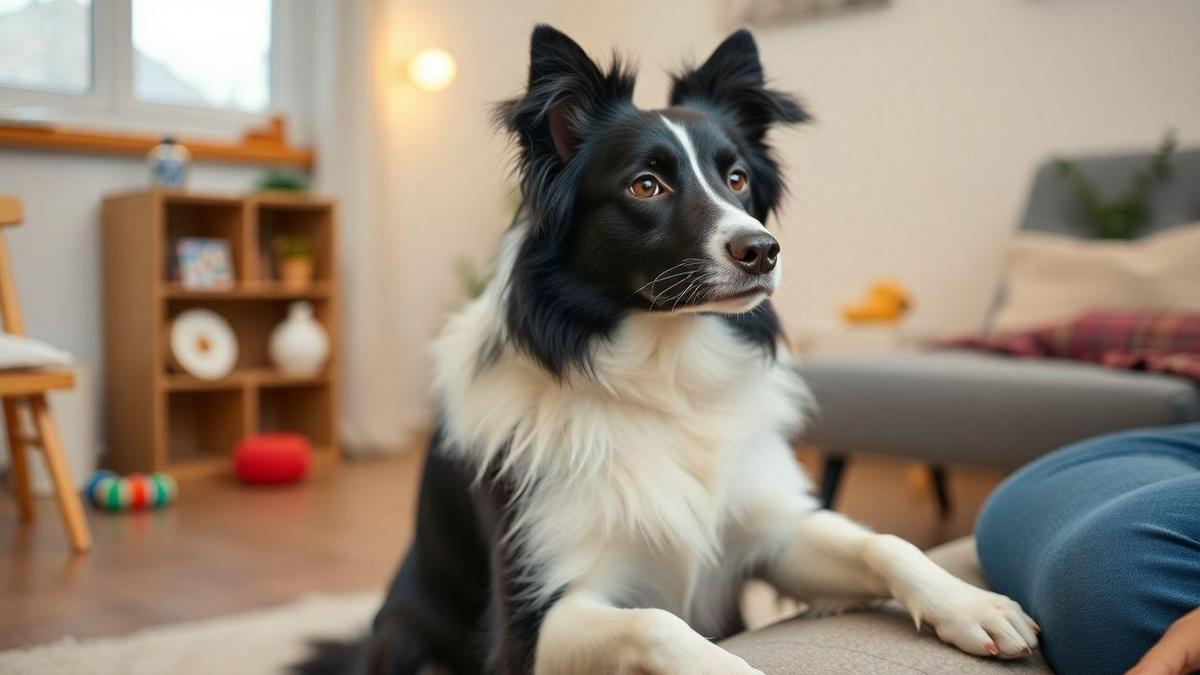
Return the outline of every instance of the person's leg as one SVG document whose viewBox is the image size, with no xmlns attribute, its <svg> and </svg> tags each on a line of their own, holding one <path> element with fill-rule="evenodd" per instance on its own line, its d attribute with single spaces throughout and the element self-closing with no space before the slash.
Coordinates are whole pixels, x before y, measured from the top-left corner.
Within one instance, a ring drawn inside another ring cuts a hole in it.
<svg viewBox="0 0 1200 675">
<path fill-rule="evenodd" d="M 1042 648 L 1050 665 L 1061 672 L 1122 672 L 1150 647 L 1171 622 L 1200 603 L 1200 424 L 1110 435 L 1077 444 L 1042 458 L 1013 475 L 996 491 L 982 510 L 976 531 L 981 564 L 993 589 L 1017 599 L 1042 626 Z"/>
<path fill-rule="evenodd" d="M 1171 623 L 1200 604 L 1200 473 L 1143 487 L 1117 499 L 1091 515 L 1049 552 L 1043 567 L 1044 576 L 1034 581 L 1030 611 L 1043 628 L 1042 648 L 1049 662 L 1061 673 L 1121 673 L 1131 667 L 1158 640 Z"/>
</svg>

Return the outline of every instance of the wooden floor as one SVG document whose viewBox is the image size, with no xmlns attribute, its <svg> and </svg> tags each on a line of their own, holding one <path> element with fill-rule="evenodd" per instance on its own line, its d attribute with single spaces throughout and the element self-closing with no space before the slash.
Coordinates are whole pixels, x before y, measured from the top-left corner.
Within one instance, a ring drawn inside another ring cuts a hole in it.
<svg viewBox="0 0 1200 675">
<path fill-rule="evenodd" d="M 70 635 L 80 637 L 119 634 L 150 625 L 199 619 L 283 603 L 307 593 L 383 589 L 410 538 L 421 452 L 413 452 L 399 459 L 345 464 L 325 470 L 303 486 L 251 490 L 228 479 L 204 479 L 182 483 L 179 502 L 162 512 L 117 515 L 89 512 L 95 546 L 87 556 L 71 556 L 51 500 L 40 500 L 37 521 L 27 526 L 19 525 L 11 498 L 0 490 L 0 648 L 39 643 Z M 969 533 L 978 505 L 1001 477 L 992 471 L 960 470 L 951 472 L 951 492 L 957 508 L 952 518 L 941 523 L 919 472 L 908 463 L 879 458 L 856 458 L 847 469 L 838 509 L 879 530 L 901 535 L 925 547 Z M 811 474 L 820 466 L 815 454 L 800 454 Z"/>
</svg>

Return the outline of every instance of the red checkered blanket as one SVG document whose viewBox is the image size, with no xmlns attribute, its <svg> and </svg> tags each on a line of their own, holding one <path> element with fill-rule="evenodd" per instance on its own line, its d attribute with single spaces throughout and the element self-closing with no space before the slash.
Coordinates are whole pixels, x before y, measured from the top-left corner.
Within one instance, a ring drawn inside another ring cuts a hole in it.
<svg viewBox="0 0 1200 675">
<path fill-rule="evenodd" d="M 946 342 L 942 346 L 974 349 L 1023 357 L 1062 358 L 1092 362 L 1113 368 L 1171 373 L 1200 381 L 1200 313 L 1159 311 L 1092 311 L 1068 323 L 1011 333 L 964 337 Z"/>
</svg>

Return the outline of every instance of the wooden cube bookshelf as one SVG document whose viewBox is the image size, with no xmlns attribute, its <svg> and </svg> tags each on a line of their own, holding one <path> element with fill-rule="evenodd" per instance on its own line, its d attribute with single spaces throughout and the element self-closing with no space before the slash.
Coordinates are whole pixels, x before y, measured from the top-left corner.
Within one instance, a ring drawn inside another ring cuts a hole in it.
<svg viewBox="0 0 1200 675">
<path fill-rule="evenodd" d="M 265 431 L 296 431 L 310 438 L 318 462 L 338 457 L 336 410 L 338 374 L 336 207 L 329 201 L 265 193 L 243 197 L 152 190 L 108 196 L 103 207 L 103 256 L 107 429 L 107 464 L 119 471 L 167 471 L 177 475 L 221 472 L 231 467 L 230 455 L 238 438 Z M 198 379 L 171 365 L 168 340 L 170 322 L 185 309 L 204 307 L 222 315 L 234 329 L 240 348 L 234 373 L 218 381 Z M 330 336 L 331 354 L 327 366 L 314 377 L 290 377 L 273 368 L 268 355 L 269 333 L 286 317 L 289 303 L 303 299 L 314 304 L 315 316 Z M 175 258 L 176 244 L 181 237 L 216 237 L 229 242 L 236 285 L 228 290 L 193 290 L 180 285 Z M 279 235 L 302 235 L 313 245 L 315 280 L 303 289 L 280 286 L 269 253 L 272 240 Z"/>
</svg>

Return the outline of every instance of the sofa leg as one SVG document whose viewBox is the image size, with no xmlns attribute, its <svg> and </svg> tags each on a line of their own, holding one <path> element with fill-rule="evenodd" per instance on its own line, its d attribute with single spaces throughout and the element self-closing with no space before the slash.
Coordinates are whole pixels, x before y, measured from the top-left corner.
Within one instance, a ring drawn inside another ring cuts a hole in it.
<svg viewBox="0 0 1200 675">
<path fill-rule="evenodd" d="M 820 485 L 820 496 L 822 508 L 832 509 L 836 498 L 839 485 L 847 460 L 846 455 L 827 453 L 825 458 Z"/>
<path fill-rule="evenodd" d="M 951 511 L 951 504 L 947 482 L 947 475 L 945 465 L 930 464 L 928 468 L 939 512 L 939 516 L 943 519 L 947 518 Z"/>
</svg>

